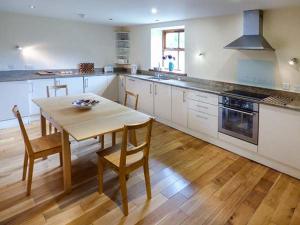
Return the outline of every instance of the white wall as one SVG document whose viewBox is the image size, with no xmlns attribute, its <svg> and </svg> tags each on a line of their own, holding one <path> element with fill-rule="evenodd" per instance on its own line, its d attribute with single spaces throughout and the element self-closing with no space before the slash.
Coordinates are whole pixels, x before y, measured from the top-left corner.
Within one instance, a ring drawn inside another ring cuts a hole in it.
<svg viewBox="0 0 300 225">
<path fill-rule="evenodd" d="M 151 65 L 151 28 L 185 25 L 186 35 L 186 70 L 188 76 L 206 79 L 248 84 L 276 88 L 281 88 L 283 82 L 289 82 L 293 91 L 296 86 L 300 84 L 300 77 L 299 66 L 293 67 L 289 66 L 287 62 L 292 57 L 300 58 L 300 41 L 297 40 L 300 35 L 300 7 L 296 8 L 292 8 L 272 10 L 268 10 L 264 12 L 264 35 L 266 38 L 276 50 L 275 52 L 265 51 L 248 51 L 226 50 L 223 47 L 240 36 L 243 30 L 242 25 L 243 19 L 242 14 L 191 20 L 180 21 L 169 23 L 129 27 L 132 41 L 130 61 L 139 65 L 141 69 L 149 69 Z M 205 57 L 198 56 L 199 52 L 205 52 Z M 270 79 L 274 81 L 274 83 L 270 82 Z"/>
<path fill-rule="evenodd" d="M 80 62 L 94 62 L 96 67 L 102 67 L 106 64 L 114 63 L 115 45 L 114 27 L 108 26 L 63 20 L 9 13 L 0 12 L 0 70 L 16 69 L 56 69 L 77 68 Z M 22 52 L 18 51 L 14 46 L 19 45 L 25 49 Z"/>
</svg>

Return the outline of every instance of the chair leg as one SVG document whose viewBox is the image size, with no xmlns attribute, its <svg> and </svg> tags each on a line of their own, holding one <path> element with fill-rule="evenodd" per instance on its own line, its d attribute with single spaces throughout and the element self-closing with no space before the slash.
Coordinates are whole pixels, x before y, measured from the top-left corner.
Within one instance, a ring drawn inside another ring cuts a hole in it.
<svg viewBox="0 0 300 225">
<path fill-rule="evenodd" d="M 31 193 L 32 178 L 33 174 L 34 160 L 35 159 L 29 159 L 29 163 L 28 174 L 27 189 L 27 195 L 30 195 Z"/>
<path fill-rule="evenodd" d="M 102 194 L 103 192 L 103 182 L 104 166 L 104 162 L 102 161 L 100 157 L 98 157 L 98 190 L 99 194 Z"/>
<path fill-rule="evenodd" d="M 58 133 L 58 131 L 56 127 L 55 129 L 55 133 Z"/>
<path fill-rule="evenodd" d="M 63 161 L 62 152 L 59 152 L 60 163 L 60 167 L 64 166 L 63 165 Z"/>
<path fill-rule="evenodd" d="M 101 144 L 101 149 L 104 149 L 104 135 L 100 135 L 99 137 L 99 141 Z"/>
<path fill-rule="evenodd" d="M 151 184 L 150 180 L 149 169 L 148 160 L 145 160 L 144 163 L 143 167 L 144 169 L 145 182 L 146 186 L 147 196 L 148 199 L 151 199 L 152 195 L 151 197 Z"/>
<path fill-rule="evenodd" d="M 52 125 L 53 124 L 49 123 L 49 134 L 53 133 L 52 132 Z"/>
<path fill-rule="evenodd" d="M 23 169 L 23 173 L 22 180 L 24 181 L 26 178 L 27 170 L 28 160 L 28 156 L 26 151 L 25 149 L 24 160 Z"/>
<path fill-rule="evenodd" d="M 112 146 L 115 146 L 116 142 L 116 132 L 113 132 L 112 135 Z"/>
<path fill-rule="evenodd" d="M 123 212 L 126 217 L 128 214 L 128 206 L 127 191 L 126 182 L 126 178 L 125 174 L 121 174 L 123 173 L 119 174 L 120 187 L 121 191 L 122 199 Z"/>
</svg>

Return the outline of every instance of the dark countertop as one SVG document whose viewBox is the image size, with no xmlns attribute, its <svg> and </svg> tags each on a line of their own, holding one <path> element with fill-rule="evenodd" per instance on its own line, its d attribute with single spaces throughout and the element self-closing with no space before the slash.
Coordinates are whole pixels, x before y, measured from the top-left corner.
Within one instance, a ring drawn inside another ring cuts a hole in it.
<svg viewBox="0 0 300 225">
<path fill-rule="evenodd" d="M 203 83 L 199 78 L 198 82 L 194 81 L 180 80 L 171 79 L 167 80 L 159 80 L 151 79 L 152 76 L 146 75 L 136 75 L 124 74 L 130 77 L 159 83 L 166 84 L 177 87 L 187 88 L 187 89 L 205 92 L 220 95 L 225 95 L 232 96 L 232 95 L 224 93 L 226 91 L 235 89 L 265 94 L 271 96 L 261 101 L 256 101 L 257 103 L 279 107 L 293 110 L 300 111 L 300 93 L 296 93 L 270 89 L 264 88 L 258 88 L 249 86 L 233 84 L 228 84 L 228 83 L 224 85 L 224 82 L 204 81 Z"/>
<path fill-rule="evenodd" d="M 82 77 L 95 76 L 99 76 L 114 75 L 117 73 L 111 73 L 97 72 L 89 74 L 81 74 L 77 72 L 73 72 L 72 74 L 63 74 L 56 72 L 50 75 L 38 75 L 36 72 L 38 71 L 0 71 L 0 82 L 20 81 L 32 80 L 37 79 L 49 79 L 56 78 L 75 77 Z"/>
</svg>

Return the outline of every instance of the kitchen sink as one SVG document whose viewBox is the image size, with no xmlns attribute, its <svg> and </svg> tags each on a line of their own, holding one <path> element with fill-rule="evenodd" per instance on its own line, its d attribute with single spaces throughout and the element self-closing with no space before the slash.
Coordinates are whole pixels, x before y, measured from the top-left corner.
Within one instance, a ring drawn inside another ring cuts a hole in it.
<svg viewBox="0 0 300 225">
<path fill-rule="evenodd" d="M 168 80 L 171 78 L 163 77 L 153 77 L 148 79 L 155 80 Z"/>
</svg>

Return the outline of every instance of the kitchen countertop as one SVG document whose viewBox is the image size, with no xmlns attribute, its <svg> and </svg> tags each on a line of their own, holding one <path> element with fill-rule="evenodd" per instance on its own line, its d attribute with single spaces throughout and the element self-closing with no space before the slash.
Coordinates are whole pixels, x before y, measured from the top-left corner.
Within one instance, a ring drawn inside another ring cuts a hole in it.
<svg viewBox="0 0 300 225">
<path fill-rule="evenodd" d="M 38 71 L 0 71 L 0 82 L 20 81 L 32 80 L 37 79 L 48 79 L 55 78 L 74 77 L 92 76 L 96 76 L 113 75 L 117 73 L 112 73 L 96 72 L 89 74 L 81 74 L 77 72 L 73 72 L 72 74 L 62 74 L 58 72 L 56 73 L 55 71 L 53 74 L 49 75 L 38 75 L 36 72 Z"/>
<path fill-rule="evenodd" d="M 250 87 L 242 85 L 228 85 L 224 86 L 220 85 L 216 85 L 216 83 L 212 82 L 201 83 L 201 82 L 190 81 L 170 79 L 166 80 L 163 79 L 159 80 L 155 79 L 151 79 L 153 76 L 145 75 L 139 75 L 123 74 L 130 77 L 148 81 L 171 85 L 172 86 L 186 88 L 192 90 L 200 91 L 219 95 L 223 95 L 232 96 L 231 94 L 227 94 L 223 92 L 237 88 L 236 89 L 242 90 L 246 89 L 245 91 L 249 91 L 248 89 L 251 88 L 255 92 L 259 92 L 258 89 L 265 94 L 270 95 L 270 97 L 264 100 L 256 101 L 257 103 L 269 105 L 294 110 L 300 111 L 300 93 L 284 92 L 284 91 L 261 88 Z M 287 104 L 283 104 L 281 100 L 282 98 L 291 100 Z M 288 95 L 289 96 L 285 96 L 285 94 Z"/>
</svg>

